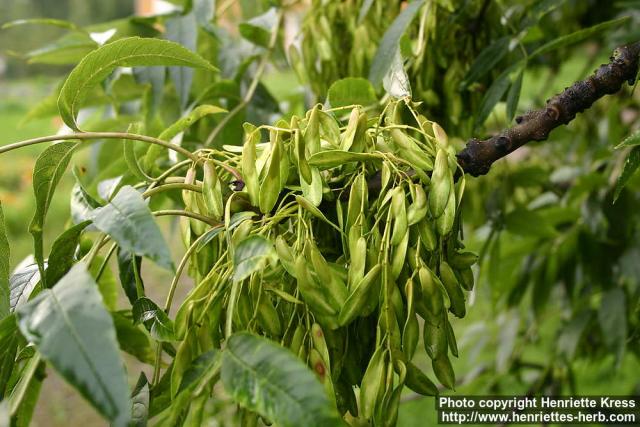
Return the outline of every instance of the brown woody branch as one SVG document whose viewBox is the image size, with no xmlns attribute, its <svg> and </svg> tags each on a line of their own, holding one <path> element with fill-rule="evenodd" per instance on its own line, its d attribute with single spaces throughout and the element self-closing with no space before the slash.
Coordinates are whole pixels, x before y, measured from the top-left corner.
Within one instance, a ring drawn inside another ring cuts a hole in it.
<svg viewBox="0 0 640 427">
<path fill-rule="evenodd" d="M 473 176 L 483 175 L 488 172 L 493 162 L 509 154 L 530 141 L 541 141 L 547 139 L 551 131 L 557 127 L 569 123 L 579 113 L 590 107 L 594 102 L 605 95 L 618 92 L 625 82 L 633 84 L 638 71 L 640 48 L 640 42 L 615 49 L 609 63 L 601 65 L 589 78 L 575 83 L 562 92 L 548 100 L 544 108 L 532 111 L 516 118 L 516 125 L 486 140 L 481 141 L 474 138 L 468 141 L 466 147 L 457 154 L 458 161 L 465 172 Z"/>
</svg>

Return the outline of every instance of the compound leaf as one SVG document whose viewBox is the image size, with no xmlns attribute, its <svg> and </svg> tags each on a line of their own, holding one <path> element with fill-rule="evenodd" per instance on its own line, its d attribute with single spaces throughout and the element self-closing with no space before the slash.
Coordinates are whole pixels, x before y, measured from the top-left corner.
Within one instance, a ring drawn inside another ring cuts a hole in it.
<svg viewBox="0 0 640 427">
<path fill-rule="evenodd" d="M 339 426 L 343 425 L 332 407 L 321 385 L 307 366 L 288 350 L 267 339 L 246 333 L 239 333 L 230 337 L 223 353 L 221 376 L 225 389 L 237 403 L 248 409 L 256 412 L 282 427 L 306 426 L 311 427 Z"/>
<path fill-rule="evenodd" d="M 217 71 L 217 69 L 202 57 L 186 48 L 174 42 L 150 38 L 129 37 L 121 39 L 105 45 L 91 52 L 85 56 L 69 75 L 62 88 L 58 100 L 58 108 L 63 121 L 73 129 L 78 130 L 76 118 L 80 105 L 88 91 L 107 77 L 116 67 L 157 66 L 184 66 L 207 69 L 211 71 Z"/>
<path fill-rule="evenodd" d="M 147 257 L 162 267 L 173 270 L 173 264 L 170 253 L 162 234 L 141 194 L 130 186 L 123 186 L 116 195 L 106 206 L 94 210 L 91 214 L 94 225 L 101 231 L 108 234 L 121 248 L 137 255 Z"/>
<path fill-rule="evenodd" d="M 24 336 L 35 345 L 40 354 L 104 416 L 118 426 L 126 426 L 131 416 L 131 408 L 126 375 L 123 362 L 120 358 L 114 325 L 111 317 L 104 307 L 96 284 L 83 263 L 78 263 L 60 281 L 55 288 L 43 290 L 35 299 L 21 306 L 16 310 L 19 328 Z"/>
</svg>

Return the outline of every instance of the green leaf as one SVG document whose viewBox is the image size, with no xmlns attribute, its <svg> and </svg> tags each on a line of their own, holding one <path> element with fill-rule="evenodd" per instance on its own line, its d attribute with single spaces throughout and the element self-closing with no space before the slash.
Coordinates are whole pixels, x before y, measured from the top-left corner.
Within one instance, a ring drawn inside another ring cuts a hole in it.
<svg viewBox="0 0 640 427">
<path fill-rule="evenodd" d="M 26 302 L 29 298 L 33 290 L 40 281 L 40 271 L 38 265 L 32 262 L 32 257 L 29 257 L 17 268 L 11 276 L 9 285 L 10 291 L 10 309 L 13 311 L 20 305 Z"/>
<path fill-rule="evenodd" d="M 640 145 L 640 131 L 638 131 L 627 137 L 614 148 L 618 149 L 626 147 L 634 147 Z"/>
<path fill-rule="evenodd" d="M 0 396 L 4 396 L 7 389 L 7 384 L 10 379 L 15 366 L 16 366 L 15 357 L 17 352 L 18 340 L 17 326 L 14 315 L 9 315 L 0 320 Z"/>
<path fill-rule="evenodd" d="M 153 338 L 158 341 L 175 341 L 174 327 L 173 323 L 164 311 L 157 306 L 153 301 L 145 297 L 138 298 L 132 308 L 133 317 L 136 323 L 144 323 Z"/>
<path fill-rule="evenodd" d="M 521 93 L 524 70 L 521 70 L 513 82 L 511 86 L 507 95 L 507 104 L 506 109 L 507 121 L 511 122 L 515 116 L 516 111 Z"/>
<path fill-rule="evenodd" d="M 24 367 L 19 371 L 19 379 L 13 388 L 9 397 L 10 411 L 16 421 L 16 427 L 26 427 L 31 425 L 31 421 L 45 375 L 45 364 L 42 362 L 39 354 L 29 355 Z"/>
<path fill-rule="evenodd" d="M 268 262 L 273 262 L 277 261 L 277 256 L 275 250 L 271 241 L 264 237 L 257 235 L 251 235 L 240 242 L 234 250 L 234 270 L 233 281 L 240 281 L 248 277 L 255 272 L 264 268 Z"/>
<path fill-rule="evenodd" d="M 559 335 L 557 341 L 557 348 L 559 353 L 567 357 L 569 361 L 573 360 L 577 348 L 585 329 L 591 318 L 591 310 L 585 310 L 576 315 L 564 326 Z"/>
<path fill-rule="evenodd" d="M 46 271 L 46 282 L 50 288 L 55 285 L 73 266 L 76 250 L 79 244 L 80 238 L 82 233 L 92 221 L 85 221 L 70 228 L 61 234 L 53 243 L 50 256 L 48 260 L 48 267 Z"/>
<path fill-rule="evenodd" d="M 30 64 L 65 65 L 75 65 L 85 56 L 98 47 L 97 43 L 84 34 L 78 32 L 70 33 L 51 43 L 41 48 L 30 51 L 25 56 Z"/>
<path fill-rule="evenodd" d="M 143 363 L 152 364 L 155 362 L 155 351 L 150 342 L 149 335 L 145 329 L 139 325 L 134 324 L 132 313 L 127 310 L 125 311 L 119 311 L 111 313 L 116 331 L 117 339 L 121 350 L 133 356 Z"/>
<path fill-rule="evenodd" d="M 148 178 L 141 167 L 136 156 L 136 141 L 125 139 L 123 141 L 123 156 L 130 173 L 139 181 L 146 182 Z M 129 125 L 127 132 L 128 133 L 138 134 L 142 132 L 142 123 L 138 122 Z"/>
<path fill-rule="evenodd" d="M 132 401 L 132 418 L 129 427 L 146 427 L 147 425 L 149 409 L 150 393 L 149 384 L 144 372 L 141 372 L 138 380 L 131 395 Z"/>
<path fill-rule="evenodd" d="M 573 33 L 558 38 L 550 42 L 545 44 L 537 49 L 529 55 L 529 60 L 539 55 L 579 42 L 606 30 L 612 28 L 621 27 L 619 26 L 631 18 L 628 16 L 600 23 L 591 27 L 577 31 Z"/>
<path fill-rule="evenodd" d="M 620 363 L 624 354 L 627 337 L 627 317 L 626 296 L 624 291 L 620 288 L 615 288 L 606 292 L 603 297 L 601 303 L 598 313 L 598 317 L 604 340 L 607 346 L 615 350 L 617 362 Z"/>
<path fill-rule="evenodd" d="M 496 64 L 505 56 L 508 51 L 510 41 L 510 37 L 504 37 L 495 41 L 483 50 L 474 61 L 461 84 L 463 88 L 467 87 L 472 83 L 483 77 L 486 73 L 493 69 Z"/>
<path fill-rule="evenodd" d="M 507 230 L 511 233 L 524 236 L 543 237 L 553 237 L 556 233 L 554 228 L 543 216 L 536 212 L 522 208 L 516 208 L 505 216 L 504 222 Z"/>
<path fill-rule="evenodd" d="M 170 253 L 162 234 L 141 194 L 130 186 L 124 186 L 106 206 L 94 210 L 91 214 L 91 218 L 98 229 L 107 234 L 123 249 L 140 256 L 148 257 L 160 266 L 170 270 L 174 268 Z"/>
<path fill-rule="evenodd" d="M 265 417 L 281 427 L 324 427 L 344 425 L 330 403 L 322 386 L 305 364 L 288 350 L 267 339 L 245 333 L 239 333 L 230 337 L 223 353 L 221 376 L 225 389 L 238 404 Z"/>
<path fill-rule="evenodd" d="M 114 275 L 109 265 L 105 265 L 103 269 L 101 270 L 104 258 L 100 256 L 96 256 L 90 267 L 89 271 L 93 278 L 95 277 L 98 285 L 98 289 L 102 297 L 105 307 L 109 310 L 115 310 L 118 300 L 118 284 Z"/>
<path fill-rule="evenodd" d="M 636 146 L 630 152 L 623 166 L 623 170 L 617 180 L 614 195 L 614 202 L 616 201 L 620 194 L 622 190 L 628 183 L 631 178 L 635 173 L 640 165 L 640 147 Z M 637 138 L 639 143 L 640 143 L 640 138 Z M 630 139 L 629 137 L 625 142 Z"/>
<path fill-rule="evenodd" d="M 144 291 L 144 285 L 140 274 L 142 258 L 131 253 L 118 247 L 117 260 L 119 272 L 119 279 L 127 297 L 132 305 L 133 305 L 138 298 L 138 295 L 142 295 Z"/>
<path fill-rule="evenodd" d="M 126 426 L 131 416 L 131 409 L 125 369 L 119 354 L 115 330 L 111 317 L 104 307 L 96 284 L 82 262 L 74 266 L 68 274 L 64 276 L 55 288 L 45 290 L 33 300 L 16 310 L 19 328 L 25 337 L 35 345 L 39 353 L 104 416 L 118 426 Z"/>
<path fill-rule="evenodd" d="M 196 389 L 193 394 L 195 395 L 199 394 L 197 389 L 200 388 L 214 376 L 219 372 L 221 360 L 221 352 L 216 349 L 212 349 L 202 354 L 192 361 L 190 365 L 184 373 L 179 389 L 179 393 L 194 386 Z"/>
<path fill-rule="evenodd" d="M 160 134 L 158 138 L 162 140 L 169 141 L 181 132 L 182 132 L 199 120 L 207 115 L 222 113 L 228 111 L 218 106 L 210 105 L 200 105 L 184 117 L 183 117 L 171 125 Z"/>
<path fill-rule="evenodd" d="M 340 166 L 349 162 L 364 162 L 377 160 L 380 161 L 381 159 L 380 155 L 369 153 L 359 153 L 340 150 L 326 150 L 313 154 L 308 160 L 309 165 L 317 167 L 322 170 Z"/>
<path fill-rule="evenodd" d="M 259 46 L 268 47 L 272 32 L 277 22 L 277 13 L 276 8 L 271 7 L 268 11 L 261 15 L 255 17 L 248 21 L 239 24 L 238 29 L 242 36 L 249 41 Z"/>
<path fill-rule="evenodd" d="M 384 34 L 373 60 L 371 66 L 369 78 L 374 87 L 379 87 L 391 66 L 395 56 L 399 48 L 399 43 L 402 36 L 423 4 L 425 0 L 414 0 L 397 16 L 391 25 Z"/>
<path fill-rule="evenodd" d="M 193 52 L 197 51 L 197 35 L 198 28 L 195 16 L 193 11 L 184 15 L 180 15 L 167 19 L 165 25 L 166 27 L 165 38 L 184 47 Z M 180 107 L 183 111 L 188 104 L 193 78 L 194 70 L 186 67 L 173 66 L 169 68 L 169 75 L 178 94 Z"/>
<path fill-rule="evenodd" d="M 511 69 L 508 69 L 499 76 L 492 84 L 485 94 L 475 120 L 475 126 L 477 127 L 483 124 L 492 111 L 495 106 L 502 98 L 511 83 L 510 76 Z"/>
<path fill-rule="evenodd" d="M 29 227 L 29 231 L 33 235 L 34 243 L 34 256 L 43 276 L 44 269 L 43 240 L 43 229 L 48 209 L 58 184 L 68 165 L 74 150 L 78 144 L 74 142 L 61 142 L 50 146 L 39 155 L 34 166 L 33 177 L 33 187 L 36 200 L 36 208 L 34 216 Z"/>
<path fill-rule="evenodd" d="M 8 241 L 4 219 L 4 215 L 1 201 L 0 204 L 0 319 L 4 318 L 9 314 L 10 302 L 10 288 L 9 284 L 10 274 L 10 246 Z"/>
<path fill-rule="evenodd" d="M 93 51 L 83 58 L 69 75 L 62 88 L 58 100 L 58 107 L 63 121 L 74 130 L 79 130 L 75 119 L 81 104 L 88 91 L 107 77 L 116 67 L 155 66 L 165 65 L 186 66 L 207 69 L 211 71 L 218 71 L 214 66 L 197 54 L 173 42 L 150 38 L 131 37 L 118 40 L 107 44 Z"/>
<path fill-rule="evenodd" d="M 367 106 L 375 103 L 377 100 L 374 89 L 370 82 L 363 78 L 357 77 L 349 77 L 337 81 L 332 84 L 328 91 L 328 100 L 332 107 L 340 107 L 352 105 L 358 105 Z"/>
</svg>

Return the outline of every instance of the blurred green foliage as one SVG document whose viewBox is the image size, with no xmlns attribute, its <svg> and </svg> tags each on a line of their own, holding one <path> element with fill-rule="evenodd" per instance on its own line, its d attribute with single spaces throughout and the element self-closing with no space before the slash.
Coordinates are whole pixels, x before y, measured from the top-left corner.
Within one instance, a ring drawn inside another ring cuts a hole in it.
<svg viewBox="0 0 640 427">
<path fill-rule="evenodd" d="M 3 0 L 0 3 L 0 26 L 13 20 L 29 18 L 44 18 L 68 20 L 81 26 L 85 26 L 129 16 L 133 13 L 134 1 L 130 0 L 112 0 L 106 1 L 92 0 Z M 4 58 L 6 62 L 6 77 L 10 78 L 48 74 L 61 75 L 67 71 L 69 67 L 53 67 L 45 65 L 28 65 L 20 56 L 34 49 L 59 36 L 63 33 L 59 28 L 47 26 L 29 26 L 8 30 L 0 31 L 0 59 Z"/>
</svg>

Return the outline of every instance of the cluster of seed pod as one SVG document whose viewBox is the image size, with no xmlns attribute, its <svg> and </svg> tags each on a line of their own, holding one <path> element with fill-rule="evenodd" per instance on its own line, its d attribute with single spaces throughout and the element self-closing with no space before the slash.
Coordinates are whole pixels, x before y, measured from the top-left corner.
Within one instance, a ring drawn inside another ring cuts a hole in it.
<svg viewBox="0 0 640 427">
<path fill-rule="evenodd" d="M 501 15 L 490 8 L 486 11 L 480 2 L 469 2 L 462 6 L 449 1 L 424 2 L 408 26 L 399 44 L 411 87 L 415 97 L 424 101 L 423 107 L 446 126 L 454 126 L 458 135 L 467 135 L 472 131 L 473 121 L 469 111 L 478 111 L 482 102 L 484 86 L 466 90 L 474 81 L 465 81 L 467 73 L 483 46 L 487 46 L 504 35 L 502 27 L 499 23 Z M 409 2 L 372 2 L 361 0 L 338 2 L 323 0 L 314 0 L 302 24 L 299 43 L 289 49 L 289 61 L 302 83 L 308 84 L 318 99 L 325 99 L 332 82 L 348 77 L 369 77 L 374 59 L 387 30 L 393 30 L 392 19 L 399 17 Z M 478 16 L 483 16 L 482 25 L 478 25 Z M 405 22 L 407 15 L 399 20 Z"/>
<path fill-rule="evenodd" d="M 378 44 L 389 22 L 389 16 L 395 16 L 400 10 L 400 2 L 369 2 L 361 0 L 338 2 L 323 0 L 313 0 L 310 8 L 302 24 L 298 46 L 289 46 L 289 59 L 301 82 L 308 83 L 316 95 L 325 96 L 331 83 L 348 76 L 354 77 L 366 76 L 376 52 Z"/>
<path fill-rule="evenodd" d="M 478 257 L 464 250 L 460 238 L 459 206 L 464 188 L 464 178 L 453 181 L 457 166 L 454 153 L 441 127 L 417 113 L 411 101 L 394 101 L 377 117 L 370 117 L 359 106 L 325 111 L 318 105 L 302 116 L 270 126 L 247 126 L 244 147 L 226 151 L 204 162 L 201 193 L 184 192 L 187 209 L 221 222 L 208 230 L 187 217 L 183 228 L 198 283 L 177 312 L 176 331 L 184 346 L 223 345 L 224 339 L 235 331 L 245 330 L 264 335 L 288 348 L 311 366 L 343 415 L 355 425 L 360 419 L 378 425 L 395 425 L 403 386 L 425 395 L 436 395 L 439 389 L 413 361 L 421 336 L 436 377 L 444 387 L 454 388 L 455 378 L 449 356 L 459 354 L 447 312 L 462 318 L 466 312 L 464 291 L 473 289 L 472 265 Z M 235 167 L 243 179 L 228 188 L 221 184 Z M 199 183 L 193 167 L 187 174 L 186 183 Z"/>
</svg>

